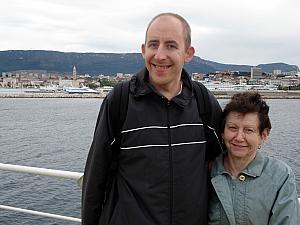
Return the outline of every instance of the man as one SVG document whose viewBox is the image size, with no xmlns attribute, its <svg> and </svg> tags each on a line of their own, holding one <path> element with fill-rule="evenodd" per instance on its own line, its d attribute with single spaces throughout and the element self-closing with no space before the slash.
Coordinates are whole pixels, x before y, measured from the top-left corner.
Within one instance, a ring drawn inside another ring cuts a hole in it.
<svg viewBox="0 0 300 225">
<path fill-rule="evenodd" d="M 189 25 L 181 16 L 171 13 L 162 13 L 152 19 L 147 28 L 145 42 L 141 47 L 146 67 L 143 71 L 139 72 L 130 82 L 130 92 L 128 102 L 127 116 L 122 128 L 122 135 L 118 160 L 118 168 L 111 186 L 107 191 L 107 183 L 110 164 L 109 155 L 114 137 L 111 119 L 111 110 L 113 102 L 113 90 L 103 101 L 99 115 L 94 138 L 86 164 L 83 189 L 82 221 L 84 225 L 108 224 L 119 225 L 202 225 L 207 224 L 207 182 L 206 143 L 202 121 L 200 117 L 190 78 L 187 72 L 183 69 L 183 65 L 191 60 L 195 51 L 191 44 L 191 33 Z M 210 94 L 213 121 L 217 125 L 220 118 L 221 109 L 215 98 Z"/>
</svg>

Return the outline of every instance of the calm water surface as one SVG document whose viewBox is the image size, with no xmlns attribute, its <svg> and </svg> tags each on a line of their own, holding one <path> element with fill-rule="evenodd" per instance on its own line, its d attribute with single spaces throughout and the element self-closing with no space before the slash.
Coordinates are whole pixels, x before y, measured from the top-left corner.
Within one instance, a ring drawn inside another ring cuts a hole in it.
<svg viewBox="0 0 300 225">
<path fill-rule="evenodd" d="M 89 147 L 91 143 L 97 115 L 102 101 L 101 99 L 6 99 L 0 98 L 0 145 L 1 155 L 0 162 L 13 164 L 79 172 L 83 171 Z M 72 180 L 66 180 L 0 171 L 0 204 L 48 212 L 67 216 L 80 217 L 80 199 L 81 191 L 78 185 Z M 296 175 L 298 190 L 300 194 L 300 158 L 299 154 L 300 128 L 299 116 L 300 108 L 300 100 L 266 100 L 270 106 L 270 114 L 272 125 L 270 137 L 262 148 L 262 151 L 279 158 L 288 163 L 293 169 Z M 51 225 L 58 224 L 69 225 L 78 223 L 52 219 L 26 214 L 0 210 L 0 225 Z M 228 100 L 220 100 L 223 107 Z"/>
</svg>

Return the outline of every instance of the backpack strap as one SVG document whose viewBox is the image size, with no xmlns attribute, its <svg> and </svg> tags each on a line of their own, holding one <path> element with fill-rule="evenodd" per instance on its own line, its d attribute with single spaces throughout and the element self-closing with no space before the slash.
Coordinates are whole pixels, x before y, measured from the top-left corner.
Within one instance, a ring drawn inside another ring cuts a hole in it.
<svg viewBox="0 0 300 225">
<path fill-rule="evenodd" d="M 201 119 L 202 119 L 204 130 L 206 142 L 206 160 L 213 160 L 219 153 L 223 151 L 223 149 L 218 136 L 217 132 L 213 126 L 212 123 L 212 106 L 209 97 L 209 93 L 207 89 L 203 84 L 199 82 L 193 81 L 192 84 L 197 104 L 199 114 Z"/>
<path fill-rule="evenodd" d="M 202 119 L 203 123 L 205 126 L 210 125 L 211 117 L 211 113 L 212 111 L 207 88 L 201 83 L 199 82 L 193 81 L 192 84 L 197 103 L 198 109 L 200 116 Z"/>
<path fill-rule="evenodd" d="M 129 93 L 129 81 L 124 81 L 126 82 L 121 82 L 117 84 L 114 88 L 113 93 L 113 97 L 111 113 L 112 119 L 111 117 L 113 131 L 115 140 L 111 147 L 112 147 L 112 164 L 118 164 L 117 163 L 120 149 L 121 135 L 121 130 L 123 126 L 124 122 L 126 118 L 128 105 Z M 113 168 L 114 171 L 117 168 Z M 117 167 L 117 165 L 115 166 L 112 167 Z"/>
<path fill-rule="evenodd" d="M 126 118 L 128 105 L 129 91 L 129 81 L 125 81 L 117 84 L 114 88 L 113 96 L 112 109 L 112 125 L 115 138 L 115 141 L 120 141 L 121 135 L 121 130 L 123 125 Z"/>
<path fill-rule="evenodd" d="M 107 180 L 106 185 L 105 201 L 106 201 L 113 187 L 113 183 L 115 182 L 115 178 L 117 173 L 119 163 L 118 162 L 118 157 L 120 152 L 121 132 L 122 127 L 124 122 L 126 118 L 128 105 L 129 93 L 129 81 L 124 81 L 126 82 L 121 82 L 116 85 L 113 90 L 112 101 L 110 113 L 112 126 L 113 130 L 114 140 L 111 145 L 110 158 L 110 166 L 108 172 Z"/>
</svg>

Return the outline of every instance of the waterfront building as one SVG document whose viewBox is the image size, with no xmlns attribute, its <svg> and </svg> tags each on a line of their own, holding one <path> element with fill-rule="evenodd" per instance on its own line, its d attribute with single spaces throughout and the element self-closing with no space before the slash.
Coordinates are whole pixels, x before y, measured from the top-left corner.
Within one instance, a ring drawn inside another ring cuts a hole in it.
<svg viewBox="0 0 300 225">
<path fill-rule="evenodd" d="M 283 85 L 281 83 L 281 79 L 271 78 L 272 79 L 268 79 L 268 82 L 270 85 L 277 86 L 277 87 Z"/>
<path fill-rule="evenodd" d="M 0 87 L 4 87 L 15 88 L 17 85 L 17 78 L 15 77 L 3 77 L 5 78 L 1 78 L 0 83 Z"/>
<path fill-rule="evenodd" d="M 59 87 L 65 87 L 63 86 L 70 87 L 71 87 L 73 83 L 73 80 L 67 79 L 61 79 L 60 77 L 59 82 Z"/>
<path fill-rule="evenodd" d="M 300 85 L 300 78 L 297 76 L 286 76 L 282 78 L 281 81 L 281 86 L 284 87 L 295 87 Z"/>
<path fill-rule="evenodd" d="M 275 76 L 280 75 L 282 74 L 282 71 L 278 69 L 277 70 L 273 70 L 273 75 L 277 75 Z"/>
<path fill-rule="evenodd" d="M 192 73 L 192 80 L 199 81 L 204 79 L 205 74 L 199 73 Z"/>
<path fill-rule="evenodd" d="M 262 75 L 262 69 L 258 67 L 251 67 L 251 80 L 258 80 L 263 78 Z"/>
<path fill-rule="evenodd" d="M 75 64 L 73 67 L 73 80 L 77 80 L 77 74 Z"/>
<path fill-rule="evenodd" d="M 287 76 L 295 76 L 299 73 L 296 71 L 290 71 L 288 72 L 284 72 L 283 74 Z"/>
<path fill-rule="evenodd" d="M 81 81 L 77 80 L 77 73 L 75 65 L 73 66 L 72 77 L 72 85 L 70 86 L 75 87 L 79 87 L 79 82 Z"/>
</svg>

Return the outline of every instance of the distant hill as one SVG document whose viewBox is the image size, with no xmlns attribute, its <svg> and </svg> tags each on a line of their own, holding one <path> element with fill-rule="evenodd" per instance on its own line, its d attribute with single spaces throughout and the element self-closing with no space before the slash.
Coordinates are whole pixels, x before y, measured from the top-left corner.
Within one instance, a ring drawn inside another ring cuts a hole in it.
<svg viewBox="0 0 300 225">
<path fill-rule="evenodd" d="M 256 66 L 262 68 L 262 70 L 268 72 L 272 72 L 276 67 L 279 70 L 286 72 L 293 71 L 297 71 L 299 70 L 298 66 L 294 65 L 290 65 L 283 63 L 272 63 L 268 64 L 260 64 Z"/>
<path fill-rule="evenodd" d="M 71 72 L 74 64 L 75 65 L 79 74 L 84 74 L 97 75 L 101 74 L 110 75 L 114 75 L 117 73 L 134 73 L 140 70 L 144 65 L 144 61 L 140 53 L 68 53 L 55 51 L 33 50 L 12 50 L 8 51 L 0 51 L 0 72 L 3 72 L 19 70 L 40 70 L 53 71 L 62 73 Z M 202 73 L 208 73 L 218 71 L 235 71 L 250 72 L 251 65 L 241 65 L 223 64 L 202 59 L 199 57 L 195 56 L 191 62 L 185 65 L 185 68 L 191 73 L 195 72 Z M 261 64 L 257 66 L 262 68 L 264 72 L 271 72 L 276 69 L 282 70 L 284 72 L 294 71 L 299 69 L 298 66 L 285 64 L 286 63 L 273 63 L 269 64 Z"/>
</svg>

